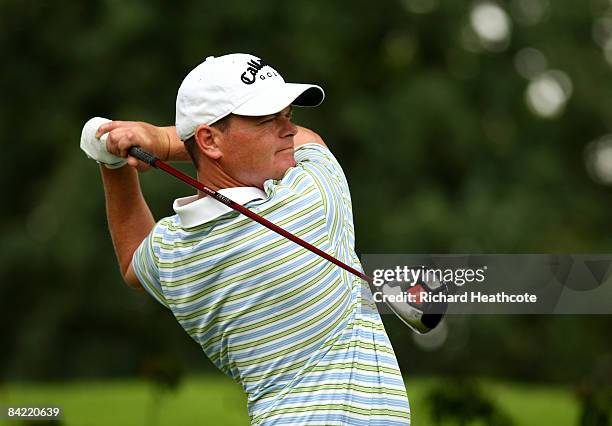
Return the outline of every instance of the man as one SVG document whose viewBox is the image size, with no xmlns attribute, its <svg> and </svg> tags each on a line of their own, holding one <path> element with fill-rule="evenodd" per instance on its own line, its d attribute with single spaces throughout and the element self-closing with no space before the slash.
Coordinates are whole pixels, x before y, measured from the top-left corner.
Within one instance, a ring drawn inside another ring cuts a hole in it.
<svg viewBox="0 0 612 426">
<path fill-rule="evenodd" d="M 140 191 L 136 167 L 144 168 L 135 158 L 127 158 L 130 167 L 124 166 L 129 148 L 136 145 L 165 160 L 194 160 L 198 180 L 351 266 L 362 270 L 355 252 L 350 192 L 342 169 L 321 138 L 313 132 L 291 123 L 291 106 L 317 106 L 325 97 L 320 86 L 285 83 L 277 71 L 252 55 L 234 54 L 216 58 L 210 57 L 187 75 L 177 94 L 176 127 L 159 128 L 145 123 L 111 122 L 99 127 L 96 137 L 107 134 L 106 147 L 113 168 L 101 167 L 106 197 L 109 227 L 123 276 L 128 285 L 145 290 L 167 308 L 219 369 L 241 384 L 248 397 L 248 408 L 252 424 L 323 425 L 404 425 L 410 422 L 409 405 L 396 359 L 366 283 L 338 267 L 202 194 L 175 200 L 175 215 L 155 222 Z"/>
</svg>

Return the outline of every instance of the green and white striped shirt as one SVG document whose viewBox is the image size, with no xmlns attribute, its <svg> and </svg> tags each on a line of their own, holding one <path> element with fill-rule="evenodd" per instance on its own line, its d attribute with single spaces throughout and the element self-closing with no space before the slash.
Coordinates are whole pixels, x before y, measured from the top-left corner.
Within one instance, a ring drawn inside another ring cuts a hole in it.
<svg viewBox="0 0 612 426">
<path fill-rule="evenodd" d="M 200 346 L 216 366 L 239 383 L 247 393 L 249 414 L 253 425 L 405 425 L 410 423 L 410 412 L 404 384 L 394 353 L 366 283 L 340 268 L 210 198 L 189 197 L 175 201 L 176 215 L 160 220 L 134 254 L 133 267 L 144 288 L 158 301 L 169 308 L 184 329 Z M 349 188 L 341 167 L 328 149 L 318 144 L 305 144 L 295 150 L 296 167 L 290 168 L 282 179 L 265 181 L 263 192 L 257 188 L 227 188 L 221 193 L 358 270 L 362 268 L 354 250 L 354 230 Z"/>
</svg>

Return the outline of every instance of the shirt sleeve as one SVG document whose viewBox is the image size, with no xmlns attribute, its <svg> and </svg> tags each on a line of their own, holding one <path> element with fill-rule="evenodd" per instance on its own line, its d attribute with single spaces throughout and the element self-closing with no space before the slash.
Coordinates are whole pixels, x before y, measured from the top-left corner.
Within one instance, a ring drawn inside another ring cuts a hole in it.
<svg viewBox="0 0 612 426">
<path fill-rule="evenodd" d="M 298 167 L 304 170 L 311 178 L 320 193 L 324 208 L 329 235 L 332 243 L 341 241 L 348 242 L 350 246 L 354 248 L 354 237 L 352 205 L 348 183 L 340 164 L 328 148 L 319 144 L 310 143 L 299 146 L 295 152 L 295 159 Z"/>
<path fill-rule="evenodd" d="M 142 242 L 133 255 L 132 262 L 132 267 L 142 286 L 149 294 L 165 307 L 169 307 L 162 288 L 159 272 L 159 254 L 161 238 L 160 235 L 160 224 L 159 222 Z"/>
</svg>

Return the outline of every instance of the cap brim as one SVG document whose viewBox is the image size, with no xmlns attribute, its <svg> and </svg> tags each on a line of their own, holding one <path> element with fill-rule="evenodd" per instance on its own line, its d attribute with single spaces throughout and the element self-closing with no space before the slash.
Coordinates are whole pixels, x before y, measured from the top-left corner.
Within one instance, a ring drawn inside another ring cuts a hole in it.
<svg viewBox="0 0 612 426">
<path fill-rule="evenodd" d="M 247 101 L 231 112 L 237 115 L 250 116 L 263 116 L 277 113 L 290 105 L 314 107 L 322 103 L 325 95 L 323 89 L 316 85 L 289 83 L 283 83 L 283 84 L 260 93 Z"/>
</svg>

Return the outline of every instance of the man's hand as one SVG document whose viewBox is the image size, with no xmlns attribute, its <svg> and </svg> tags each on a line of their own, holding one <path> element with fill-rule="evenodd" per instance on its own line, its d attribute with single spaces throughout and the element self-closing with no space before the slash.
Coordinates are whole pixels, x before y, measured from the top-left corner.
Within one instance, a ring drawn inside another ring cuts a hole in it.
<svg viewBox="0 0 612 426">
<path fill-rule="evenodd" d="M 95 160 L 99 163 L 110 169 L 115 169 L 123 167 L 127 162 L 126 158 L 119 157 L 108 152 L 106 148 L 106 136 L 102 137 L 102 135 L 98 136 L 95 135 L 97 129 L 102 125 L 110 121 L 104 118 L 98 117 L 94 117 L 86 122 L 82 130 L 80 141 L 80 147 L 86 154 L 90 158 Z"/>
<path fill-rule="evenodd" d="M 150 166 L 133 157 L 128 156 L 128 152 L 131 147 L 137 146 L 159 158 L 167 162 L 171 157 L 173 143 L 169 132 L 164 128 L 155 126 L 145 122 L 123 121 L 111 121 L 100 126 L 95 134 L 98 139 L 103 135 L 108 133 L 106 140 L 106 148 L 109 153 L 118 157 L 127 158 L 128 164 L 142 171 L 148 170 Z"/>
</svg>

